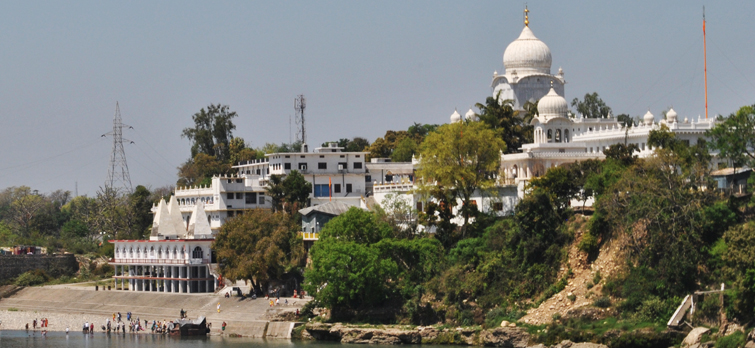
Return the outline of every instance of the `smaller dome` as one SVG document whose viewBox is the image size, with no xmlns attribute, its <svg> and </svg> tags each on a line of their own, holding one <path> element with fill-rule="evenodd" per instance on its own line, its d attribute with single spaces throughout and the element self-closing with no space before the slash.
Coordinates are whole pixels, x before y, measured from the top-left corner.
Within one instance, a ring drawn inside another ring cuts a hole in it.
<svg viewBox="0 0 755 348">
<path fill-rule="evenodd" d="M 451 115 L 450 119 L 451 123 L 456 123 L 461 121 L 461 115 L 455 110 L 453 114 Z"/>
<path fill-rule="evenodd" d="M 555 90 L 551 87 L 550 92 L 539 100 L 537 108 L 539 115 L 547 119 L 557 117 L 567 117 L 568 111 L 568 104 L 565 99 L 565 98 L 557 94 Z"/>
<path fill-rule="evenodd" d="M 478 119 L 478 118 L 475 112 L 470 108 L 466 114 L 464 116 L 465 120 L 472 121 L 477 121 Z"/>
<path fill-rule="evenodd" d="M 654 115 L 649 111 L 643 116 L 643 120 L 646 125 L 650 125 L 653 123 L 654 119 Z"/>
<path fill-rule="evenodd" d="M 668 124 L 669 123 L 676 123 L 677 121 L 677 114 L 672 108 L 667 112 L 666 116 Z"/>
</svg>

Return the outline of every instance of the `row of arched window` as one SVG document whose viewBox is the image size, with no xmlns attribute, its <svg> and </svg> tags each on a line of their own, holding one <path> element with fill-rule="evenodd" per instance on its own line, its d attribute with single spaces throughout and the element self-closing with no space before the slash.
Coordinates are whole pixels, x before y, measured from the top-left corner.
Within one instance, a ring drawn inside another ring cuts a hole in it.
<svg viewBox="0 0 755 348">
<path fill-rule="evenodd" d="M 568 129 L 553 129 L 549 129 L 545 132 L 540 128 L 536 129 L 534 136 L 535 143 L 566 143 L 570 142 L 570 133 Z"/>
<path fill-rule="evenodd" d="M 179 199 L 179 205 L 192 205 L 196 204 L 197 201 L 201 201 L 205 204 L 213 204 L 213 197 L 200 197 L 198 198 L 183 198 Z"/>
<path fill-rule="evenodd" d="M 185 254 L 185 248 L 181 247 L 180 254 L 176 246 L 171 251 L 170 247 L 165 248 L 161 247 L 156 248 L 153 246 L 148 249 L 147 247 L 143 248 L 139 247 L 135 249 L 132 247 L 127 249 L 126 247 L 115 249 L 115 258 L 128 258 L 135 259 L 145 258 L 168 259 L 183 259 Z M 192 252 L 192 258 L 203 258 L 203 249 L 197 245 Z"/>
</svg>

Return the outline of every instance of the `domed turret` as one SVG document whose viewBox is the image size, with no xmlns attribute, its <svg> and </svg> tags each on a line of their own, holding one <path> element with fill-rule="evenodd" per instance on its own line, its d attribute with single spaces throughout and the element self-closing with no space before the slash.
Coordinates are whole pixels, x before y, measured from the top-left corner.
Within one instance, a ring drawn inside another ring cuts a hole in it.
<svg viewBox="0 0 755 348">
<path fill-rule="evenodd" d="M 455 110 L 453 114 L 451 115 L 450 120 L 451 123 L 456 123 L 461 121 L 461 115 Z"/>
<path fill-rule="evenodd" d="M 509 44 L 504 53 L 503 58 L 504 67 L 508 71 L 516 69 L 520 73 L 533 72 L 537 73 L 550 74 L 552 59 L 551 53 L 547 45 L 538 39 L 529 27 L 525 26 L 520 35 L 516 40 Z"/>
<path fill-rule="evenodd" d="M 478 119 L 478 117 L 474 111 L 470 108 L 466 114 L 464 116 L 465 120 L 470 121 L 477 121 Z"/>
<path fill-rule="evenodd" d="M 677 121 L 677 114 L 672 108 L 667 112 L 666 117 L 666 119 L 668 123 L 676 123 Z"/>
<path fill-rule="evenodd" d="M 645 124 L 646 125 L 650 125 L 653 123 L 654 119 L 654 115 L 649 111 L 643 116 L 643 120 Z"/>
<path fill-rule="evenodd" d="M 567 117 L 568 111 L 568 104 L 565 99 L 565 98 L 557 94 L 552 86 L 549 93 L 539 100 L 537 108 L 540 116 L 548 119 L 558 117 Z"/>
</svg>

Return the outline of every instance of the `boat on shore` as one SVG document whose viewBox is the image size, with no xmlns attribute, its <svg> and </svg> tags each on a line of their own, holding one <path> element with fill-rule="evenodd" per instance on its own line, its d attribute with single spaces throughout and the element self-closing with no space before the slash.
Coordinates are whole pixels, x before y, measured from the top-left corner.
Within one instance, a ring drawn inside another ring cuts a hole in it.
<svg viewBox="0 0 755 348">
<path fill-rule="evenodd" d="M 186 318 L 178 319 L 171 324 L 172 327 L 168 327 L 170 335 L 191 336 L 205 336 L 210 333 L 210 329 L 207 325 L 206 318 L 203 316 L 201 316 L 196 319 L 190 319 Z"/>
</svg>

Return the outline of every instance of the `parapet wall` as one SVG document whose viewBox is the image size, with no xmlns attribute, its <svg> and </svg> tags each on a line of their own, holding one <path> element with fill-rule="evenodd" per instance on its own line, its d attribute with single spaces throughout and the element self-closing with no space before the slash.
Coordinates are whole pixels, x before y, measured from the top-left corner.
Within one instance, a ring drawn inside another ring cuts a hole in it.
<svg viewBox="0 0 755 348">
<path fill-rule="evenodd" d="M 17 276 L 31 270 L 40 269 L 52 275 L 74 275 L 79 269 L 78 262 L 73 254 L 67 254 L 65 255 L 6 255 L 0 256 L 0 279 L 9 279 Z"/>
</svg>

